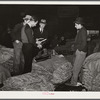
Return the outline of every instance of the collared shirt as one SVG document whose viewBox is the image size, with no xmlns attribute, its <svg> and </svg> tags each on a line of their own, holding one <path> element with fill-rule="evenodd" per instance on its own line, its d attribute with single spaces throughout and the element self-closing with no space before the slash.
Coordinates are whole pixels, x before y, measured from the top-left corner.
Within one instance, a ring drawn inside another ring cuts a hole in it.
<svg viewBox="0 0 100 100">
<path fill-rule="evenodd" d="M 42 35 L 40 29 L 41 28 L 37 28 L 34 30 L 34 34 L 35 38 L 42 38 L 47 39 L 49 34 L 48 33 L 48 32 L 45 28 L 42 33 Z"/>
<path fill-rule="evenodd" d="M 40 27 L 40 31 L 42 34 L 44 29 L 42 27 L 41 29 Z"/>
<path fill-rule="evenodd" d="M 29 26 L 31 29 L 31 24 L 29 23 L 27 23 Z"/>
</svg>

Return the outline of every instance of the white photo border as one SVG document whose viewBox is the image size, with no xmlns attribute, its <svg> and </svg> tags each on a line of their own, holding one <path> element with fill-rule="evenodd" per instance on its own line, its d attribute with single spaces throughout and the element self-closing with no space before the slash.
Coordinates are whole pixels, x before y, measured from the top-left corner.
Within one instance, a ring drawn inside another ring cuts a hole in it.
<svg viewBox="0 0 100 100">
<path fill-rule="evenodd" d="M 14 99 L 16 100 L 19 99 L 17 100 L 28 99 L 26 100 L 31 99 L 53 99 L 51 100 L 55 99 L 59 99 L 63 100 L 64 99 L 70 100 L 81 99 L 79 100 L 83 99 L 81 100 L 88 99 L 86 100 L 90 99 L 94 100 L 96 99 L 100 99 L 100 92 L 53 92 L 45 91 L 39 92 L 25 91 L 21 92 L 23 91 L 19 92 L 21 91 L 0 91 L 0 98 L 1 100 L 10 99 Z M 39 5 L 37 4 L 42 5 L 100 5 L 100 1 L 0 1 L 0 5 L 9 4 L 7 5 L 12 4 L 12 5 L 14 4 L 19 5 L 23 4 L 32 5 Z"/>
</svg>

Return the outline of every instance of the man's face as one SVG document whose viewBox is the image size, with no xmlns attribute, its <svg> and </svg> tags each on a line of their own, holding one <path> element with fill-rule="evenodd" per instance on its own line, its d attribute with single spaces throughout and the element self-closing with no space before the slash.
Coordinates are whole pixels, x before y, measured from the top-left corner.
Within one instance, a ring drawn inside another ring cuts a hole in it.
<svg viewBox="0 0 100 100">
<path fill-rule="evenodd" d="M 82 25 L 80 24 L 75 23 L 75 28 L 77 29 L 81 29 Z"/>
<path fill-rule="evenodd" d="M 34 22 L 36 21 L 30 21 L 31 27 L 35 27 L 37 25 L 38 21 Z"/>
<path fill-rule="evenodd" d="M 30 20 L 24 20 L 24 24 L 25 22 L 26 24 L 30 22 Z"/>
<path fill-rule="evenodd" d="M 44 28 L 46 24 L 42 23 L 39 24 L 41 28 Z"/>
</svg>

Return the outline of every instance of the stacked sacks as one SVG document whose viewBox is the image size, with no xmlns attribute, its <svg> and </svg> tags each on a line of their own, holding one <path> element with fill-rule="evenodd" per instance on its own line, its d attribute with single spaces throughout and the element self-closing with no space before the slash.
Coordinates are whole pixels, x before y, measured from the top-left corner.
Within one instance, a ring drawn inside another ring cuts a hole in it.
<svg viewBox="0 0 100 100">
<path fill-rule="evenodd" d="M 86 58 L 85 62 L 84 60 L 83 69 L 83 75 L 82 82 L 86 88 L 90 91 L 100 91 L 100 53 L 96 53 L 92 54 Z"/>
<path fill-rule="evenodd" d="M 12 56 L 13 58 L 13 49 L 4 47 L 5 46 L 0 46 L 0 63 L 3 63 L 10 59 Z"/>
<path fill-rule="evenodd" d="M 4 83 L 4 82 L 7 78 L 11 77 L 10 71 L 11 72 L 13 68 L 13 59 L 10 58 L 13 58 L 13 49 L 7 48 L 5 47 L 0 45 L 0 84 Z"/>
<path fill-rule="evenodd" d="M 9 70 L 8 70 L 1 65 L 0 66 L 0 84 L 3 84 L 6 79 L 10 77 L 11 77 Z"/>
<path fill-rule="evenodd" d="M 16 90 L 21 91 L 54 91 L 54 86 L 50 81 L 51 77 L 52 79 L 52 74 L 49 72 L 51 72 L 49 68 L 49 71 L 48 71 L 44 68 L 45 67 L 38 64 L 33 63 L 35 64 L 33 64 L 34 68 L 34 72 L 32 69 L 32 73 L 29 73 L 13 77 L 9 78 L 7 81 L 6 80 L 2 89 L 4 91 L 16 91 L 14 90 L 18 91 Z"/>
<path fill-rule="evenodd" d="M 71 78 L 72 74 L 72 66 L 70 62 L 69 62 L 63 57 L 57 56 L 59 57 L 53 58 L 55 59 L 54 66 L 53 66 L 55 70 L 54 69 L 53 75 L 53 79 L 51 80 L 52 82 L 57 84 L 58 83 L 62 83 L 66 81 Z"/>
<path fill-rule="evenodd" d="M 4 86 L 2 88 L 3 91 L 13 91 L 11 90 L 16 91 L 14 90 L 23 91 L 54 91 L 55 89 L 54 85 L 52 84 L 57 83 L 59 83 L 64 82 L 70 78 L 71 76 L 71 71 L 72 67 L 70 63 L 63 57 L 58 56 L 54 56 L 54 57 L 51 58 L 53 59 L 50 59 L 43 61 L 35 63 L 33 61 L 32 69 L 31 73 L 28 73 L 21 75 L 9 78 L 9 79 L 5 81 Z"/>
<path fill-rule="evenodd" d="M 11 72 L 13 72 L 13 49 L 9 48 L 7 48 L 3 46 L 0 45 L 0 64 Z"/>
<path fill-rule="evenodd" d="M 28 74 L 19 75 L 19 76 L 12 77 L 5 81 L 4 86 L 2 88 L 3 91 L 53 91 L 54 89 L 54 88 L 53 84 L 50 83 L 45 80 L 44 81 L 44 76 L 40 76 L 35 73 L 34 74 L 30 73 L 26 73 Z"/>
<path fill-rule="evenodd" d="M 32 73 L 37 72 L 39 74 L 44 74 L 42 73 L 40 72 L 40 68 L 41 68 L 46 71 L 44 73 L 46 72 L 47 73 L 46 78 L 48 74 L 49 76 L 48 81 L 51 81 L 53 83 L 61 83 L 66 81 L 71 78 L 72 73 L 71 69 L 72 71 L 72 67 L 71 63 L 66 60 L 65 57 L 57 55 L 55 56 L 53 56 L 52 59 L 48 59 L 48 60 L 36 63 L 33 63 Z"/>
</svg>

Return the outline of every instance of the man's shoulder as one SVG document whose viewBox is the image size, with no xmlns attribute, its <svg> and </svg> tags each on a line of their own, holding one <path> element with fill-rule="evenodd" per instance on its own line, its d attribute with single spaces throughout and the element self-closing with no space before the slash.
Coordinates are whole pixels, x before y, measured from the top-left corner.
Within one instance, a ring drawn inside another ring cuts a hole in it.
<svg viewBox="0 0 100 100">
<path fill-rule="evenodd" d="M 22 28 L 23 24 L 19 23 L 15 25 L 12 31 L 15 32 L 17 32 Z"/>
<path fill-rule="evenodd" d="M 39 28 L 35 28 L 34 31 L 35 34 L 40 34 L 40 32 Z"/>
<path fill-rule="evenodd" d="M 88 30 L 84 27 L 80 30 L 85 31 L 86 31 Z"/>
<path fill-rule="evenodd" d="M 78 32 L 82 33 L 86 33 L 87 35 L 87 31 L 85 27 L 84 27 Z"/>
<path fill-rule="evenodd" d="M 16 27 L 22 27 L 24 25 L 21 23 L 19 23 L 14 26 Z"/>
</svg>

